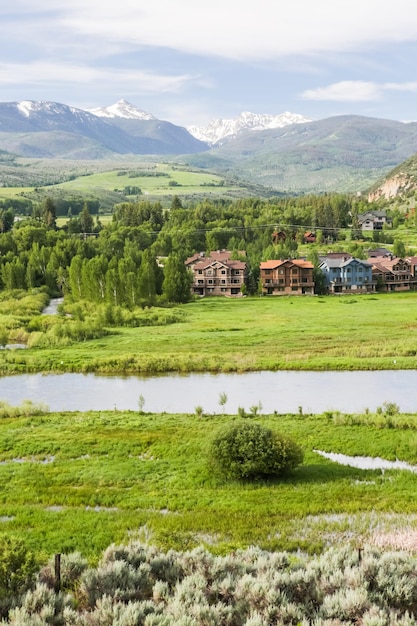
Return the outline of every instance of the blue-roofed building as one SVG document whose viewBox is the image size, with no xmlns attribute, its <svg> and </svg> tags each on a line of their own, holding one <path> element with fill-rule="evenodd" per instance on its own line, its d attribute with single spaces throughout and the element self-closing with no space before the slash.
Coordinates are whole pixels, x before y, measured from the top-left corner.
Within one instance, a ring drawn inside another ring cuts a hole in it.
<svg viewBox="0 0 417 626">
<path fill-rule="evenodd" d="M 372 273 L 372 264 L 368 262 L 352 257 L 348 254 L 334 257 L 330 256 L 321 258 L 320 268 L 325 277 L 326 285 L 328 293 L 367 293 L 375 291 L 375 283 Z"/>
</svg>

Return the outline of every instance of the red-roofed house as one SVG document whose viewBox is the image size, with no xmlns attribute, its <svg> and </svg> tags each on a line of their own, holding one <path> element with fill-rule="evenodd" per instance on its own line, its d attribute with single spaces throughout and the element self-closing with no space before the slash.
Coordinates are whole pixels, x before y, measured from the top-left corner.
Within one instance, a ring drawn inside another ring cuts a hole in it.
<svg viewBox="0 0 417 626">
<path fill-rule="evenodd" d="M 269 295 L 289 295 L 314 294 L 313 263 L 303 260 L 270 260 L 260 263 L 260 279 L 262 287 L 262 293 Z"/>
<path fill-rule="evenodd" d="M 304 243 L 315 243 L 316 241 L 316 237 L 315 233 L 311 232 L 312 231 L 308 231 L 304 233 L 303 238 Z"/>
<path fill-rule="evenodd" d="M 186 264 L 193 273 L 193 279 L 192 290 L 196 295 L 203 296 L 209 295 L 218 296 L 238 296 L 242 295 L 241 287 L 246 283 L 247 273 L 247 265 L 244 261 L 230 260 L 230 252 L 224 251 L 212 252 L 207 258 L 203 255 L 193 256 L 186 260 Z"/>
<path fill-rule="evenodd" d="M 411 289 L 416 289 L 417 285 L 417 279 L 414 275 L 414 266 L 411 259 L 403 259 L 395 257 L 386 258 L 380 257 L 375 258 L 369 258 L 368 262 L 372 263 L 372 273 L 376 281 L 379 290 L 390 291 L 407 291 Z"/>
</svg>

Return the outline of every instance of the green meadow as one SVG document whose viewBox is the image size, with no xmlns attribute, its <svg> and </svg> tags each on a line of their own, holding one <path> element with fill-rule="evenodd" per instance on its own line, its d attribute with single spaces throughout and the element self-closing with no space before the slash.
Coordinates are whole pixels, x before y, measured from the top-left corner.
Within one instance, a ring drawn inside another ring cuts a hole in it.
<svg viewBox="0 0 417 626">
<path fill-rule="evenodd" d="M 91 191 L 95 188 L 101 188 L 123 192 L 126 187 L 138 187 L 142 190 L 142 194 L 161 195 L 178 193 L 185 194 L 190 194 L 202 191 L 202 187 L 208 193 L 213 189 L 223 185 L 223 179 L 219 176 L 198 171 L 183 170 L 164 164 L 156 164 L 148 168 L 139 164 L 137 166 L 118 169 L 79 177 L 71 181 L 58 184 L 56 188 L 67 191 Z M 225 191 L 229 188 L 225 186 Z"/>
<path fill-rule="evenodd" d="M 114 373 L 138 373 L 210 371 L 215 372 L 277 370 L 344 370 L 415 369 L 417 364 L 417 292 L 355 296 L 297 297 L 256 297 L 233 300 L 220 298 L 204 299 L 170 309 L 160 309 L 165 319 L 168 314 L 174 323 L 165 323 L 156 319 L 155 325 L 140 325 L 142 317 L 151 317 L 159 309 L 146 309 L 137 313 L 136 326 L 110 326 L 87 341 L 80 325 L 64 314 L 45 318 L 32 311 L 29 317 L 20 315 L 16 300 L 2 320 L 9 325 L 9 340 L 14 341 L 23 335 L 32 347 L 28 350 L 0 351 L 0 372 L 68 371 Z M 99 320 L 100 306 L 93 306 L 86 314 L 87 319 Z M 64 330 L 74 326 L 71 341 L 63 338 Z M 82 330 L 77 341 L 77 328 Z"/>
<path fill-rule="evenodd" d="M 108 544 L 139 538 L 166 548 L 186 549 L 202 544 L 218 554 L 256 544 L 266 549 L 319 551 L 328 545 L 351 543 L 355 546 L 379 533 L 414 530 L 417 524 L 416 475 L 408 471 L 361 470 L 336 464 L 320 456 L 315 450 L 375 457 L 417 464 L 417 415 L 397 415 L 397 406 L 383 407 L 376 414 L 348 415 L 333 412 L 317 415 L 263 415 L 247 417 L 293 437 L 304 451 L 304 464 L 280 480 L 245 482 L 222 480 L 211 471 L 207 454 L 212 436 L 225 424 L 241 418 L 235 415 L 205 415 L 197 411 L 188 415 L 149 414 L 142 411 L 112 411 L 50 414 L 26 405 L 13 409 L 0 405 L 0 525 L 3 532 L 21 537 L 41 556 L 78 550 L 94 561 Z M 109 326 L 94 334 L 102 312 L 98 304 L 85 309 L 85 323 L 67 314 L 76 311 L 68 302 L 57 316 L 40 316 L 48 298 L 42 290 L 1 295 L 0 314 L 9 339 L 25 339 L 30 347 L 25 350 L 0 350 L 1 374 L 43 371 L 89 371 L 123 373 L 177 371 L 235 371 L 291 369 L 415 369 L 417 350 L 417 293 L 331 297 L 256 297 L 233 300 L 218 298 L 199 300 L 172 308 L 133 311 L 136 326 Z M 91 324 L 91 336 L 82 324 Z"/>
<path fill-rule="evenodd" d="M 417 524 L 416 475 L 408 471 L 361 470 L 336 464 L 320 456 L 315 450 L 341 452 L 350 455 L 368 455 L 417 463 L 417 418 L 413 416 L 364 415 L 360 416 L 320 415 L 257 416 L 257 421 L 294 438 L 304 448 L 304 463 L 296 471 L 278 480 L 249 482 L 225 481 L 213 474 L 207 459 L 211 436 L 225 424 L 241 418 L 229 415 L 212 416 L 149 414 L 138 412 L 100 412 L 23 415 L 0 418 L 0 523 L 3 531 L 21 537 L 39 555 L 78 551 L 94 560 L 109 543 L 139 538 L 165 548 L 186 549 L 202 544 L 216 553 L 224 553 L 242 547 L 257 545 L 270 550 L 320 550 L 326 546 L 347 543 L 357 546 L 375 534 L 400 528 L 411 529 Z"/>
</svg>

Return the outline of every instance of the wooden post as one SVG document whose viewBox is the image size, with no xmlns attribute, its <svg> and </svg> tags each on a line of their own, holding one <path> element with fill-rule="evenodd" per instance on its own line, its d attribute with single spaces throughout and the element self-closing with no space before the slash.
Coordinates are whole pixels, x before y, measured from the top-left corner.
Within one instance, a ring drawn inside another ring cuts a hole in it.
<svg viewBox="0 0 417 626">
<path fill-rule="evenodd" d="M 55 554 L 55 582 L 54 587 L 55 593 L 59 593 L 61 589 L 61 554 Z"/>
<path fill-rule="evenodd" d="M 362 556 L 363 548 L 359 547 L 358 550 L 358 559 L 359 565 L 362 561 Z"/>
</svg>

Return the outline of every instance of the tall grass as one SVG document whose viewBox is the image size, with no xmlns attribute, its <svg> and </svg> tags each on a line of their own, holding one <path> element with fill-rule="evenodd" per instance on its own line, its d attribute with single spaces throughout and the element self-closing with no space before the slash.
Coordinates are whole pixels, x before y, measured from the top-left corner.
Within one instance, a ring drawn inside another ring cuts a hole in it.
<svg viewBox="0 0 417 626">
<path fill-rule="evenodd" d="M 414 369 L 417 365 L 417 293 L 402 294 L 385 294 L 345 299 L 341 297 L 269 297 L 240 299 L 236 301 L 220 298 L 203 299 L 171 309 L 153 308 L 129 311 L 116 307 L 65 303 L 64 310 L 70 317 L 63 315 L 45 320 L 34 314 L 20 315 L 18 307 L 10 324 L 23 331 L 43 334 L 27 341 L 38 349 L 18 355 L 0 354 L 0 369 L 4 372 L 22 371 L 26 366 L 28 371 L 47 371 L 51 363 L 64 362 L 66 368 L 73 371 L 121 372 L 210 371 L 315 370 Z"/>
</svg>

